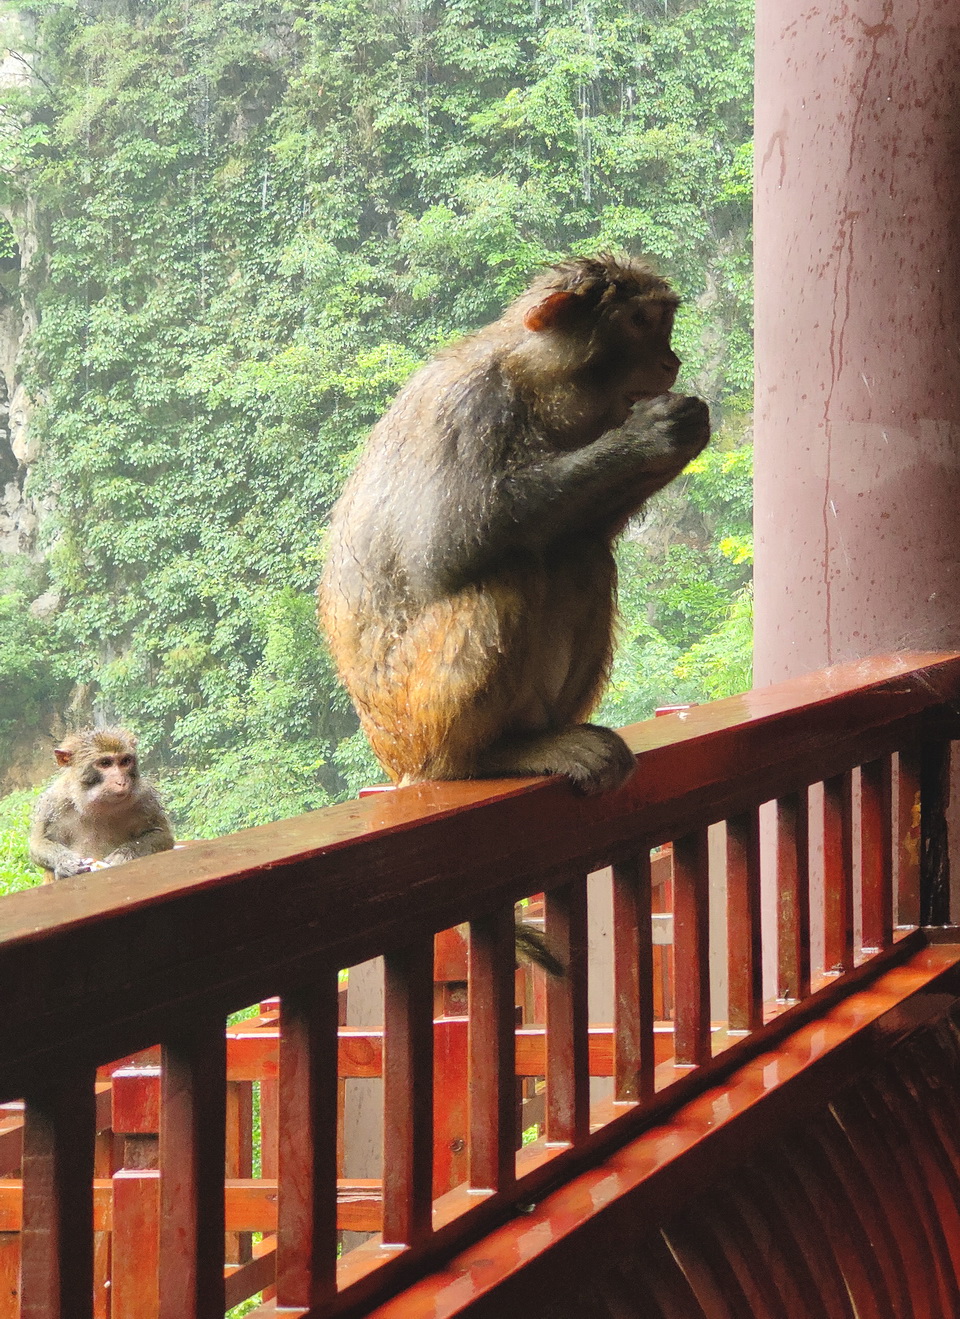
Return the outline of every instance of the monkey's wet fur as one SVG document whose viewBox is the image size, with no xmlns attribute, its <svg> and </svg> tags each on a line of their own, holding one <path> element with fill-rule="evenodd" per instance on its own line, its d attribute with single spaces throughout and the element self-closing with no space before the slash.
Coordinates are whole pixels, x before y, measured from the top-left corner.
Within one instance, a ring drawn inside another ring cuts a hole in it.
<svg viewBox="0 0 960 1319">
<path fill-rule="evenodd" d="M 443 351 L 414 375 L 376 426 L 331 518 L 327 561 L 320 589 L 320 612 L 336 662 L 375 753 L 393 782 L 550 774 L 565 775 L 584 794 L 616 789 L 632 773 L 635 757 L 617 732 L 586 722 L 609 676 L 616 618 L 616 568 L 611 546 L 630 518 L 704 448 L 709 438 L 709 411 L 703 400 L 669 393 L 681 364 L 670 343 L 678 296 L 648 264 L 624 255 L 569 259 L 545 270 L 497 321 Z"/>
</svg>

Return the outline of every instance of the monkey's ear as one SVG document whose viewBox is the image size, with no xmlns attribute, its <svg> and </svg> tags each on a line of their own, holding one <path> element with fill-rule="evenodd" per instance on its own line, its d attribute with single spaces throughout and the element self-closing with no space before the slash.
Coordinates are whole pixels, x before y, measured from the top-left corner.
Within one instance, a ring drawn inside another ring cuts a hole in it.
<svg viewBox="0 0 960 1319">
<path fill-rule="evenodd" d="M 553 293 L 525 313 L 523 322 L 526 329 L 537 332 L 558 328 L 571 320 L 571 313 L 583 308 L 583 300 L 576 293 L 566 290 L 561 290 Z"/>
<path fill-rule="evenodd" d="M 54 749 L 54 753 L 58 766 L 62 767 L 66 767 L 70 765 L 74 754 L 72 750 L 58 747 Z"/>
</svg>

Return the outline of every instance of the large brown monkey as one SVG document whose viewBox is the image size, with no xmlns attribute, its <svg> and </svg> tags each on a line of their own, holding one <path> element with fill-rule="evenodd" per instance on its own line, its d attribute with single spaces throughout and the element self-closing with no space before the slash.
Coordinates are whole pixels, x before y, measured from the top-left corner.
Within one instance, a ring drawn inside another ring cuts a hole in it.
<svg viewBox="0 0 960 1319">
<path fill-rule="evenodd" d="M 564 773 L 585 793 L 617 787 L 630 774 L 635 760 L 623 740 L 610 729 L 586 723 L 609 674 L 616 609 L 616 571 L 611 545 L 629 518 L 703 448 L 709 437 L 708 407 L 700 399 L 669 394 L 681 363 L 670 346 L 677 295 L 648 265 L 633 259 L 605 254 L 566 261 L 547 270 L 494 323 L 443 352 L 413 376 L 373 432 L 331 518 L 328 558 L 320 592 L 321 613 L 339 669 L 374 751 L 394 781 Z"/>
<path fill-rule="evenodd" d="M 63 771 L 39 798 L 33 815 L 29 843 L 30 860 L 60 879 L 173 848 L 173 835 L 156 790 L 140 777 L 134 736 L 123 728 L 99 728 L 71 734 L 54 753 Z"/>
</svg>

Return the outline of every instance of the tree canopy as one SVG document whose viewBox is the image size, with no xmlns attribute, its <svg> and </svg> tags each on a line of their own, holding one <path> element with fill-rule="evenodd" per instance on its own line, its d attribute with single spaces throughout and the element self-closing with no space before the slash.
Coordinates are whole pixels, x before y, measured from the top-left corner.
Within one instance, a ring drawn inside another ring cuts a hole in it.
<svg viewBox="0 0 960 1319">
<path fill-rule="evenodd" d="M 539 265 L 569 253 L 617 247 L 651 256 L 684 296 L 675 339 L 686 366 L 679 387 L 710 399 L 721 435 L 622 545 L 623 640 L 603 716 L 616 722 L 644 717 L 665 700 L 704 699 L 749 685 L 750 261 L 752 14 L 749 0 L 241 0 L 33 0 L 4 7 L 18 21 L 24 76 L 4 88 L 0 138 L 4 209 L 21 252 L 37 252 L 3 296 L 38 315 L 20 365 L 41 454 L 30 467 L 28 490 L 43 505 L 44 580 L 26 587 L 20 567 L 1 578 L 0 676 L 17 686 L 9 705 L 0 685 L 0 740 L 72 701 L 75 714 L 103 715 L 135 727 L 187 835 L 212 834 L 320 806 L 381 775 L 373 766 L 316 633 L 313 594 L 322 559 L 324 520 L 367 430 L 408 375 L 436 347 L 494 317 Z M 43 589 L 59 603 L 48 618 L 34 618 L 28 604 Z"/>
</svg>

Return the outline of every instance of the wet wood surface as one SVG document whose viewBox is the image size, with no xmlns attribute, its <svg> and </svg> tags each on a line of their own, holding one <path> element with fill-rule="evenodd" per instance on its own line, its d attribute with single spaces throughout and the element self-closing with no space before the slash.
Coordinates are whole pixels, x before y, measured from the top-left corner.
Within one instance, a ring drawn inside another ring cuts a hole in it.
<svg viewBox="0 0 960 1319">
<path fill-rule="evenodd" d="M 9 1008 L 0 1024 L 0 1099 L 16 1099 L 42 1078 L 46 1066 L 88 1059 L 103 1064 L 161 1039 L 172 1013 L 199 1007 L 227 1012 L 278 990 L 277 969 L 324 954 L 339 966 L 359 962 L 394 944 L 421 921 L 443 929 L 476 915 L 491 903 L 534 891 L 552 861 L 582 872 L 629 857 L 641 835 L 654 845 L 688 831 L 694 820 L 708 824 L 879 757 L 934 728 L 942 737 L 956 723 L 948 701 L 960 684 L 960 659 L 908 656 L 861 662 L 635 726 L 625 736 L 641 756 L 636 774 L 621 792 L 593 799 L 577 798 L 563 782 L 527 781 L 423 785 L 377 796 L 128 865 L 90 880 L 68 880 L 6 898 L 0 945 L 0 989 Z"/>
<path fill-rule="evenodd" d="M 931 947 L 730 1076 L 727 1081 L 683 1107 L 676 1122 L 645 1134 L 543 1200 L 530 1214 L 500 1227 L 434 1274 L 372 1312 L 369 1319 L 497 1319 L 506 1314 L 561 1319 L 788 1319 L 855 1319 L 951 1319 L 960 1313 L 960 1098 L 960 945 Z"/>
<path fill-rule="evenodd" d="M 28 1096 L 19 1220 L 0 1189 L 0 1233 L 20 1227 L 24 1317 L 106 1316 L 109 1230 L 120 1261 L 155 1260 L 158 1280 L 129 1303 L 137 1319 L 209 1319 L 255 1284 L 267 1288 L 265 1311 L 359 1313 L 513 1212 L 521 1194 L 533 1202 L 624 1142 L 780 1040 L 777 1071 L 810 1020 L 919 947 L 919 932 L 896 944 L 893 919 L 919 906 L 950 914 L 941 791 L 960 680 L 960 658 L 930 658 L 915 672 L 902 659 L 858 664 L 626 730 L 640 754 L 636 775 L 619 793 L 585 800 L 561 782 L 437 784 L 390 792 L 80 881 L 68 881 L 7 900 L 0 940 L 0 987 L 18 1021 L 0 1020 L 0 1100 Z M 669 1252 L 680 1273 L 646 1269 L 655 1302 L 675 1314 L 747 1313 L 763 1286 L 750 1282 L 744 1241 L 728 1256 L 715 1233 L 705 1256 L 680 1231 Z M 817 1200 L 808 1167 L 790 1164 L 776 1187 L 762 1170 L 740 1188 L 742 1213 L 783 1233 L 780 1283 L 802 1296 L 812 1286 L 805 1254 L 814 1241 L 804 1206 Z M 384 1078 L 383 1183 L 375 1188 L 338 1180 L 338 1115 L 345 1076 Z M 512 936 L 514 900 L 542 891 L 546 937 L 567 971 L 533 995 L 547 1024 L 515 1031 Z M 914 1162 L 892 1158 L 899 1191 L 927 1248 L 931 1305 L 955 1303 L 934 1221 L 951 1215 L 946 1174 L 914 1175 L 931 1156 L 917 1143 Z M 614 1026 L 589 1027 L 587 871 L 612 863 Z M 710 825 L 726 819 L 729 1033 L 717 1029 L 710 985 Z M 671 975 L 660 991 L 676 1015 L 668 1041 L 654 1020 L 654 950 L 649 849 L 670 842 L 672 909 Z M 758 805 L 776 802 L 777 1006 L 762 1004 Z M 384 954 L 384 1030 L 338 1033 L 337 967 Z M 824 782 L 824 967 L 813 967 L 808 791 Z M 516 1076 L 545 1078 L 543 1139 L 516 1157 Z M 826 1314 L 845 1317 L 845 1249 L 827 1249 L 818 1283 Z M 225 1013 L 277 994 L 250 1029 L 224 1033 Z M 336 1265 L 337 1233 L 347 1227 L 383 1234 Z M 251 1177 L 252 1083 L 260 1090 L 261 1178 Z M 613 1076 L 613 1099 L 590 1105 L 590 1077 Z M 464 940 L 433 934 L 469 922 L 475 941 L 467 964 Z M 1 1126 L 0 1158 L 14 1161 L 14 1127 Z M 945 952 L 916 974 L 949 979 Z M 885 1100 L 865 1092 L 860 1098 L 883 1128 Z M 470 1020 L 447 1011 L 466 1000 L 457 976 L 470 980 Z M 109 1087 L 95 1068 L 126 1060 Z M 452 983 L 435 986 L 437 958 L 447 964 Z M 250 1232 L 277 1233 L 255 1248 Z M 110 1133 L 97 1114 L 110 1105 Z"/>
</svg>

